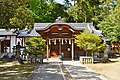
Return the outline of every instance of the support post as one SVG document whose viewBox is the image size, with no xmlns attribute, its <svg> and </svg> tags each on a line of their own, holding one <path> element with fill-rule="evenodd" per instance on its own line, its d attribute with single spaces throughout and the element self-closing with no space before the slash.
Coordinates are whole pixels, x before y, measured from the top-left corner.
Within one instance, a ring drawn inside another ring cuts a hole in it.
<svg viewBox="0 0 120 80">
<path fill-rule="evenodd" d="M 23 46 L 25 46 L 25 38 L 25 36 L 23 40 L 24 40 L 23 42 Z"/>
<path fill-rule="evenodd" d="M 74 61 L 74 40 L 72 38 L 72 61 Z"/>
<path fill-rule="evenodd" d="M 49 47 L 48 43 L 49 39 L 47 41 L 47 62 L 49 59 Z"/>
<path fill-rule="evenodd" d="M 59 39 L 59 54 L 61 54 L 61 39 Z"/>
</svg>

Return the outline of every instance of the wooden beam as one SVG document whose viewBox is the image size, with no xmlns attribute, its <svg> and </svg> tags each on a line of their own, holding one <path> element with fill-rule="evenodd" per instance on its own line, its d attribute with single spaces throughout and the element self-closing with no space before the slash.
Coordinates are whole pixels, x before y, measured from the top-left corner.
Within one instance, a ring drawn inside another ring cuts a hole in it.
<svg viewBox="0 0 120 80">
<path fill-rule="evenodd" d="M 47 30 L 43 32 L 45 32 L 45 33 L 50 31 L 50 29 Z"/>
<path fill-rule="evenodd" d="M 69 30 L 73 32 L 74 34 L 75 31 L 74 30 L 69 28 Z"/>
</svg>

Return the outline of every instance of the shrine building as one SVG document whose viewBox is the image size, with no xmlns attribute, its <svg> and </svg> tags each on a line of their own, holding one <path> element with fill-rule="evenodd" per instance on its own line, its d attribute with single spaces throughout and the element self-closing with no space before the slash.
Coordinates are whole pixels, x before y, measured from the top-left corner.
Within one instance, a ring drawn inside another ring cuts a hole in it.
<svg viewBox="0 0 120 80">
<path fill-rule="evenodd" d="M 79 34 L 83 32 L 83 30 L 87 29 L 91 32 L 99 36 L 102 36 L 102 31 L 100 30 L 96 30 L 94 26 L 93 27 L 93 23 L 68 23 L 64 22 L 60 17 L 53 23 L 35 23 L 34 25 L 34 29 L 39 33 L 42 38 L 46 40 L 47 46 L 46 52 L 47 58 L 53 57 L 57 57 L 61 54 L 63 55 L 64 59 L 69 59 L 73 60 L 78 58 L 80 55 L 84 55 L 84 51 L 80 49 L 79 50 L 79 46 L 78 48 L 74 42 L 75 36 L 75 35 Z"/>
</svg>

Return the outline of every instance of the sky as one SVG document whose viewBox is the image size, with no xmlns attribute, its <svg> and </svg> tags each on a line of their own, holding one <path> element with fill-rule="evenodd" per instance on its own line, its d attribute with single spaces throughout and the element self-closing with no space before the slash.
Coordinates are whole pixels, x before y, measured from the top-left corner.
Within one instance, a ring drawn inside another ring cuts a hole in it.
<svg viewBox="0 0 120 80">
<path fill-rule="evenodd" d="M 63 3 L 64 0 L 54 0 L 59 3 Z"/>
<path fill-rule="evenodd" d="M 54 0 L 58 3 L 64 4 L 63 3 L 64 0 Z M 73 2 L 71 2 L 72 4 L 73 6 Z"/>
</svg>

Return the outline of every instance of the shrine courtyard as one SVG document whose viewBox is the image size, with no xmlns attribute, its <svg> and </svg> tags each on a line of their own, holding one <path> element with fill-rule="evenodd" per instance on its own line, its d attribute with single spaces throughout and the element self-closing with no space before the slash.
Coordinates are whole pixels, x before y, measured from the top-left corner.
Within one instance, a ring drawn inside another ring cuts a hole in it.
<svg viewBox="0 0 120 80">
<path fill-rule="evenodd" d="M 112 62 L 108 63 L 103 63 L 87 64 L 82 64 L 78 61 L 63 61 L 63 63 L 59 62 L 57 62 L 51 61 L 51 62 L 38 65 L 25 64 L 23 65 L 18 64 L 18 62 L 8 62 L 0 63 L 0 80 L 119 80 L 120 76 L 118 75 L 120 75 L 119 71 L 120 71 L 119 67 L 120 63 L 120 58 L 116 58 L 118 59 L 112 59 Z"/>
</svg>

